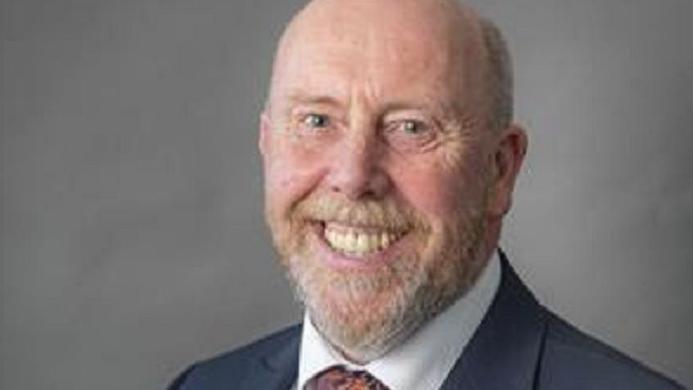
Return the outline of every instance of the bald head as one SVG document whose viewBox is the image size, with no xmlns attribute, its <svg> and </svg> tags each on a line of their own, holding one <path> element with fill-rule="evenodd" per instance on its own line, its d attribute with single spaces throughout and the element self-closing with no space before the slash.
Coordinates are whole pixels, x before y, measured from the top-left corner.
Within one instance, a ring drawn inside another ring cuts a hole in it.
<svg viewBox="0 0 693 390">
<path fill-rule="evenodd" d="M 471 8 L 453 0 L 313 0 L 308 3 L 289 23 L 280 41 L 275 59 L 272 81 L 268 103 L 273 101 L 279 86 L 285 87 L 285 76 L 298 68 L 321 61 L 324 57 L 311 55 L 316 52 L 326 54 L 341 49 L 360 72 L 365 69 L 362 65 L 379 61 L 389 61 L 389 65 L 409 67 L 412 73 L 445 69 L 449 74 L 439 75 L 468 94 L 472 90 L 471 99 L 459 103 L 468 111 L 474 106 L 488 121 L 489 128 L 506 128 L 512 120 L 512 72 L 507 48 L 500 32 L 492 22 L 482 18 Z M 440 69 L 435 69 L 432 64 L 440 65 Z"/>
</svg>

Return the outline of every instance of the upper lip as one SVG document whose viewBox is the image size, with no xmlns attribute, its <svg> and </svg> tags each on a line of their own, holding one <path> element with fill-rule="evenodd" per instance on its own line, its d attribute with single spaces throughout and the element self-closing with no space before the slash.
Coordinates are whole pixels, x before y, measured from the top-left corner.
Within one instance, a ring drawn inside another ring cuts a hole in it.
<svg viewBox="0 0 693 390">
<path fill-rule="evenodd" d="M 352 229 L 366 231 L 377 232 L 381 232 L 385 231 L 387 232 L 400 234 L 405 232 L 408 230 L 406 227 L 398 226 L 389 226 L 381 224 L 372 224 L 356 223 L 344 221 L 334 220 L 322 220 L 320 221 L 316 221 L 322 224 L 323 228 L 329 225 L 335 225 L 342 228 L 347 229 Z"/>
</svg>

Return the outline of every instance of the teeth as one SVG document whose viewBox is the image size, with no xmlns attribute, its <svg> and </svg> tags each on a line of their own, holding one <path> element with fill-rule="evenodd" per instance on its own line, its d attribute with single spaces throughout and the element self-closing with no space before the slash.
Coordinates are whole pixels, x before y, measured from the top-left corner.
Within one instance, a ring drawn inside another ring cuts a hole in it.
<svg viewBox="0 0 693 390">
<path fill-rule="evenodd" d="M 363 234 L 359 234 L 357 235 L 356 244 L 356 250 L 359 252 L 366 252 L 370 247 L 369 243 L 370 243 L 369 237 L 366 236 L 368 235 Z"/>
<path fill-rule="evenodd" d="M 357 246 L 357 237 L 355 233 L 353 232 L 349 232 L 346 236 L 343 241 L 343 245 L 345 248 L 349 248 L 355 251 L 358 249 Z"/>
<path fill-rule="evenodd" d="M 388 247 L 400 237 L 396 234 L 388 231 L 374 232 L 365 232 L 357 229 L 331 226 L 329 224 L 325 227 L 324 234 L 325 238 L 332 248 L 340 252 L 351 255 L 361 256 L 379 251 Z"/>
<path fill-rule="evenodd" d="M 390 240 L 389 235 L 385 234 L 384 234 L 380 236 L 380 243 L 381 247 L 388 247 L 390 243 Z"/>
<path fill-rule="evenodd" d="M 367 244 L 369 248 L 378 247 L 379 249 L 380 240 L 378 236 L 379 235 L 368 235 L 368 242 Z"/>
</svg>

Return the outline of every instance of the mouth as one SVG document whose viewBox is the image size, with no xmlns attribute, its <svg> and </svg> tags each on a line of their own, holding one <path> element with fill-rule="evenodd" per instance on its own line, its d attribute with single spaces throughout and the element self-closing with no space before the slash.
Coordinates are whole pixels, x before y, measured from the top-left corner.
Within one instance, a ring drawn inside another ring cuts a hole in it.
<svg viewBox="0 0 693 390">
<path fill-rule="evenodd" d="M 322 237 L 332 251 L 345 256 L 356 259 L 369 257 L 384 252 L 403 238 L 407 234 L 407 229 L 394 229 L 377 226 L 358 226 L 335 222 L 330 222 L 324 221 L 320 224 L 322 227 Z"/>
</svg>

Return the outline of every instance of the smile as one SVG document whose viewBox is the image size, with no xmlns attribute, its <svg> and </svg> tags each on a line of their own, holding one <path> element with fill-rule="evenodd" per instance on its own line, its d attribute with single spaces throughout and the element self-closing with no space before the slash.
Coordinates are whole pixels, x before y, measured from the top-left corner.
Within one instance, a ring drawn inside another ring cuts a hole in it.
<svg viewBox="0 0 693 390">
<path fill-rule="evenodd" d="M 378 227 L 370 227 L 352 226 L 330 222 L 325 222 L 323 231 L 324 239 L 333 250 L 339 253 L 353 257 L 361 257 L 383 251 L 392 245 L 402 237 L 406 233 L 403 231 L 393 231 Z"/>
</svg>

